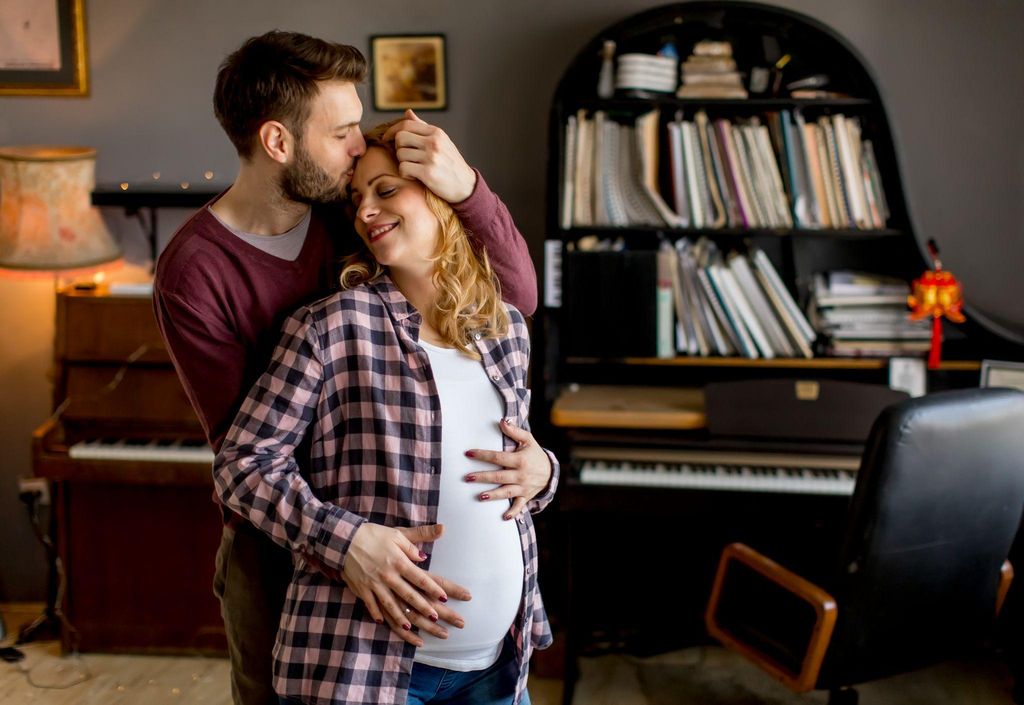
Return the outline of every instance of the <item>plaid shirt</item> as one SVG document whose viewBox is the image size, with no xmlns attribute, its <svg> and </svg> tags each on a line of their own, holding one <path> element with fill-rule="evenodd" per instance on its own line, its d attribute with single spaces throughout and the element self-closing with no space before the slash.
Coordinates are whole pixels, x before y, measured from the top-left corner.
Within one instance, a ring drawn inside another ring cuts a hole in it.
<svg viewBox="0 0 1024 705">
<path fill-rule="evenodd" d="M 440 400 L 425 351 L 417 344 L 422 317 L 386 275 L 373 283 L 343 291 L 298 310 L 284 324 L 283 335 L 268 369 L 250 391 L 217 457 L 214 472 L 216 488 L 224 504 L 245 517 L 294 554 L 296 567 L 288 590 L 275 648 L 275 690 L 313 705 L 375 703 L 405 705 L 415 649 L 384 625 L 375 624 L 361 600 L 343 583 L 324 574 L 339 575 L 354 534 L 365 520 L 394 528 L 436 524 L 440 482 L 441 436 Z M 524 694 L 532 649 L 549 647 L 553 639 L 537 583 L 538 552 L 532 514 L 541 511 L 553 498 L 559 475 L 558 460 L 546 450 L 553 467 L 549 485 L 517 519 L 524 562 L 524 597 L 512 628 L 519 666 L 515 703 Z M 507 418 L 527 430 L 530 395 L 526 382 L 530 342 L 522 313 L 506 304 L 511 322 L 509 333 L 501 339 L 474 337 L 485 370 L 504 400 Z M 300 471 L 293 453 L 308 427 L 312 442 L 310 466 Z M 506 436 L 504 451 L 514 451 L 517 444 Z M 417 565 L 429 570 L 430 557 Z"/>
</svg>

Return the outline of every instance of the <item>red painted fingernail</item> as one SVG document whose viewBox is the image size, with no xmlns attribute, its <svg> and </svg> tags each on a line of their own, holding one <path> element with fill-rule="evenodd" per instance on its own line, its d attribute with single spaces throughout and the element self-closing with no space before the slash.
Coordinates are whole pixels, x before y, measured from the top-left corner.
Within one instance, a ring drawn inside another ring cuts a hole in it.
<svg viewBox="0 0 1024 705">
<path fill-rule="evenodd" d="M 511 515 L 505 515 L 502 517 L 506 520 L 510 520 L 512 518 Z"/>
<path fill-rule="evenodd" d="M 411 625 L 407 623 L 405 624 L 403 624 L 403 629 L 409 631 L 411 631 Z"/>
<path fill-rule="evenodd" d="M 476 476 L 474 475 L 470 475 L 466 477 L 466 480 L 470 482 L 476 481 Z"/>
<path fill-rule="evenodd" d="M 446 603 L 448 600 L 447 596 L 443 595 L 442 594 L 439 598 L 440 601 L 444 603 Z"/>
<path fill-rule="evenodd" d="M 482 494 L 480 498 L 482 499 L 480 500 L 487 500 L 491 497 L 490 496 L 489 494 Z"/>
<path fill-rule="evenodd" d="M 429 616 L 431 620 L 436 623 L 438 620 L 438 616 L 433 614 Z"/>
<path fill-rule="evenodd" d="M 470 450 L 471 451 L 466 451 L 465 454 L 468 457 L 475 457 L 475 456 L 474 452 Z"/>
<path fill-rule="evenodd" d="M 427 554 L 425 552 L 421 551 L 419 551 L 419 556 L 422 560 L 423 559 L 427 558 Z"/>
<path fill-rule="evenodd" d="M 383 624 L 383 620 L 381 619 L 376 619 L 375 621 L 378 625 Z"/>
</svg>

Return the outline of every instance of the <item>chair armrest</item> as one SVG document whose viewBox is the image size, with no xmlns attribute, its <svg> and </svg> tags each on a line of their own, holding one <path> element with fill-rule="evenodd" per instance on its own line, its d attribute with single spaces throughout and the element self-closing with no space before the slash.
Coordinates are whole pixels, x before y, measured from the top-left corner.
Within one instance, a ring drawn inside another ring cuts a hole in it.
<svg viewBox="0 0 1024 705">
<path fill-rule="evenodd" d="M 837 618 L 837 605 L 831 595 L 812 583 L 743 544 L 735 543 L 723 549 L 705 619 L 709 635 L 752 661 L 795 692 L 805 692 L 814 689 Z"/>
<path fill-rule="evenodd" d="M 998 615 L 1003 605 L 1014 577 L 1014 571 L 1012 565 L 1008 559 L 1002 565 L 1001 570 L 1000 581 L 997 589 L 996 614 Z"/>
</svg>

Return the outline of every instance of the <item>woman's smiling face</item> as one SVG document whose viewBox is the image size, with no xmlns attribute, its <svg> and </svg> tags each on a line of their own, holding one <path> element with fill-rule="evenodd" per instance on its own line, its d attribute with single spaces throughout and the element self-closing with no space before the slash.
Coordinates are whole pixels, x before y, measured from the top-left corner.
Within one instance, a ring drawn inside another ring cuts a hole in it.
<svg viewBox="0 0 1024 705">
<path fill-rule="evenodd" d="M 418 180 L 405 178 L 399 175 L 396 161 L 387 149 L 372 145 L 357 162 L 351 182 L 351 197 L 355 212 L 355 229 L 372 255 L 382 265 L 427 273 L 433 270 L 432 258 L 436 252 L 441 225 L 427 204 L 425 188 Z"/>
</svg>

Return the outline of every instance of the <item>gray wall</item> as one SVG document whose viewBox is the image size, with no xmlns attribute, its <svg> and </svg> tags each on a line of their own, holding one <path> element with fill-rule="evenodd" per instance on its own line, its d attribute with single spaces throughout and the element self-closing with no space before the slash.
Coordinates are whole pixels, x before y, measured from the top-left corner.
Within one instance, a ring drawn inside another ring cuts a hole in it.
<svg viewBox="0 0 1024 705">
<path fill-rule="evenodd" d="M 167 181 L 196 180 L 208 168 L 229 182 L 237 168 L 234 153 L 212 116 L 210 95 L 218 62 L 246 37 L 274 28 L 293 29 L 366 48 L 370 34 L 441 31 L 448 38 L 450 109 L 427 117 L 444 127 L 507 202 L 538 259 L 541 253 L 548 107 L 556 81 L 577 50 L 603 28 L 629 15 L 663 3 L 638 0 L 552 0 L 448 2 L 437 0 L 364 2 L 358 15 L 338 0 L 226 0 L 222 1 L 88 0 L 87 7 L 92 95 L 86 99 L 0 98 L 0 144 L 49 143 L 83 144 L 99 148 L 98 176 L 101 181 L 141 180 L 157 169 Z M 1017 128 L 1024 110 L 1024 3 L 1013 0 L 786 0 L 779 4 L 815 17 L 842 33 L 864 56 L 879 81 L 893 127 L 912 216 L 920 236 L 938 239 L 945 264 L 962 278 L 968 301 L 1002 325 L 1024 335 L 1024 314 L 1017 305 L 1024 290 L 1016 271 L 1024 261 L 1024 142 Z M 47 414 L 51 387 L 47 375 L 53 331 L 52 283 L 0 280 L 0 382 L 3 406 L 0 440 L 7 461 L 0 465 L 0 516 L 7 517 L 0 538 L 0 601 L 43 599 L 44 569 L 16 496 L 16 476 L 30 473 L 29 433 Z M 143 254 L 137 223 L 108 212 L 110 223 L 134 258 Z M 162 212 L 164 240 L 185 214 Z M 384 119 L 366 106 L 365 126 Z"/>
</svg>

